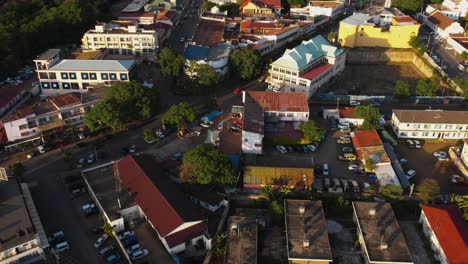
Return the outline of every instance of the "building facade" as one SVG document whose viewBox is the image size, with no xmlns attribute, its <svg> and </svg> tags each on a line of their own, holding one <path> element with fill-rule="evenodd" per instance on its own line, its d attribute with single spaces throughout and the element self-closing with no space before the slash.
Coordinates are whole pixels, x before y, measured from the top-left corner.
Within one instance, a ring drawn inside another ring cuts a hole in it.
<svg viewBox="0 0 468 264">
<path fill-rule="evenodd" d="M 117 54 L 154 57 L 158 48 L 158 37 L 155 30 L 149 30 L 139 27 L 138 23 L 134 20 L 115 20 L 108 23 L 99 23 L 95 25 L 95 28 L 87 31 L 82 38 L 82 48 L 85 50 L 92 50 L 107 49 L 109 54 Z"/>
<path fill-rule="evenodd" d="M 391 125 L 396 135 L 400 138 L 438 139 L 463 139 L 468 137 L 468 112 L 464 111 L 418 110 L 393 110 L 391 122 Z"/>
<path fill-rule="evenodd" d="M 60 50 L 56 49 L 51 49 L 37 57 L 34 61 L 40 84 L 41 91 L 43 95 L 48 96 L 63 94 L 74 92 L 87 92 L 89 88 L 104 85 L 110 85 L 116 82 L 126 82 L 130 80 L 130 73 L 135 65 L 135 60 L 60 60 Z"/>
<path fill-rule="evenodd" d="M 240 13 L 241 13 L 252 16 L 263 15 L 280 15 L 283 8 L 282 9 L 281 1 L 279 0 L 245 0 L 239 8 Z"/>
<path fill-rule="evenodd" d="M 344 70 L 345 64 L 345 50 L 333 46 L 320 35 L 319 35 L 307 41 L 304 41 L 298 46 L 291 50 L 287 49 L 281 57 L 272 63 L 268 82 L 273 86 L 278 87 L 285 92 L 301 92 L 306 94 L 309 99 L 319 88 L 338 75 Z"/>
<path fill-rule="evenodd" d="M 412 36 L 417 36 L 420 25 L 412 17 L 399 14 L 396 16 L 392 14 L 385 14 L 372 16 L 368 14 L 358 13 L 340 21 L 338 37 L 341 45 L 352 48 L 357 47 L 373 47 L 396 48 L 411 48 L 409 42 Z"/>
<path fill-rule="evenodd" d="M 200 64 L 204 64 L 208 65 L 214 69 L 218 73 L 222 76 L 226 75 L 229 70 L 229 57 L 231 53 L 231 44 L 221 43 L 214 47 L 209 47 L 197 45 L 193 45 L 189 44 L 185 49 L 184 54 L 187 64 L 194 62 Z M 187 66 L 186 71 L 189 69 Z"/>
<path fill-rule="evenodd" d="M 450 34 L 464 34 L 464 29 L 459 23 L 454 21 L 445 15 L 441 11 L 436 10 L 428 16 L 424 18 L 425 23 L 438 35 L 442 38 L 445 39 L 449 38 Z"/>
<path fill-rule="evenodd" d="M 314 17 L 317 16 L 325 16 L 334 18 L 344 12 L 345 8 L 345 3 L 342 1 L 318 1 L 312 0 L 312 2 L 311 0 L 306 8 L 309 10 L 309 15 Z"/>
</svg>

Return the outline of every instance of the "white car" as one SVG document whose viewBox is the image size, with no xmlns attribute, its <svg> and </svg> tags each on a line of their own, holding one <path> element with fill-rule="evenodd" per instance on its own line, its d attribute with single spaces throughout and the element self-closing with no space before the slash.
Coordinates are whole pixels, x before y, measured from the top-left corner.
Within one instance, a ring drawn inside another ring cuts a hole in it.
<svg viewBox="0 0 468 264">
<path fill-rule="evenodd" d="M 134 232 L 132 231 L 126 231 L 118 235 L 119 240 L 123 240 L 129 237 L 134 235 Z"/>
<path fill-rule="evenodd" d="M 93 154 L 91 154 L 89 155 L 87 160 L 88 164 L 92 164 L 93 163 L 95 159 L 95 155 Z"/>
<path fill-rule="evenodd" d="M 447 156 L 447 153 L 444 151 L 437 151 L 432 154 L 436 157 L 442 157 L 440 156 L 445 157 Z"/>
<path fill-rule="evenodd" d="M 348 127 L 349 128 L 341 128 L 340 131 L 344 133 L 350 133 L 351 131 L 352 130 Z"/>
<path fill-rule="evenodd" d="M 219 123 L 218 124 L 217 129 L 221 131 L 223 130 L 223 123 L 221 122 Z"/>
<path fill-rule="evenodd" d="M 185 42 L 185 38 L 183 36 L 181 39 L 180 37 L 180 42 L 183 43 Z"/>
<path fill-rule="evenodd" d="M 213 124 L 210 122 L 205 122 L 205 121 L 201 123 L 200 126 L 207 128 L 211 126 Z"/>
<path fill-rule="evenodd" d="M 342 134 L 339 138 L 342 140 L 351 140 L 351 135 L 347 134 L 343 135 Z"/>
<path fill-rule="evenodd" d="M 447 66 L 446 65 L 442 65 L 439 67 L 443 70 L 447 69 Z"/>
<path fill-rule="evenodd" d="M 419 149 L 419 148 L 423 147 L 422 146 L 419 140 L 414 140 L 415 147 Z"/>
<path fill-rule="evenodd" d="M 350 124 L 348 123 L 339 123 L 338 126 L 339 129 L 350 128 Z"/>
<path fill-rule="evenodd" d="M 399 161 L 401 165 L 403 165 L 407 163 L 407 159 L 401 158 Z"/>
<path fill-rule="evenodd" d="M 431 56 L 431 57 L 434 61 L 435 62 L 440 62 L 440 59 L 435 55 Z"/>
<path fill-rule="evenodd" d="M 143 250 L 139 250 L 134 252 L 130 254 L 131 260 L 134 261 L 142 258 L 149 255 L 149 251 L 146 249 L 141 249 Z"/>
<path fill-rule="evenodd" d="M 277 150 L 281 153 L 284 154 L 288 152 L 286 148 L 283 146 L 280 145 L 276 146 Z"/>
<path fill-rule="evenodd" d="M 351 164 L 348 166 L 348 170 L 353 171 L 354 170 L 358 170 L 360 167 L 356 164 Z"/>
<path fill-rule="evenodd" d="M 416 171 L 414 169 L 410 169 L 410 170 L 406 172 L 407 176 L 408 180 L 409 179 L 413 178 L 416 174 Z"/>
<path fill-rule="evenodd" d="M 100 248 L 104 242 L 108 239 L 109 235 L 107 234 L 103 234 L 102 236 L 98 238 L 94 244 L 95 249 L 96 248 Z"/>
<path fill-rule="evenodd" d="M 317 151 L 317 147 L 313 145 L 306 145 L 306 146 L 309 150 L 313 152 L 316 151 Z"/>
<path fill-rule="evenodd" d="M 135 153 L 136 151 L 136 145 L 131 145 L 131 146 L 129 150 L 130 153 Z"/>
<path fill-rule="evenodd" d="M 349 104 L 351 106 L 359 106 L 360 104 L 360 102 L 358 101 L 351 100 Z"/>
<path fill-rule="evenodd" d="M 162 131 L 161 129 L 156 129 L 155 133 L 158 138 L 164 138 L 165 136 Z"/>
<path fill-rule="evenodd" d="M 136 244 L 126 249 L 126 250 L 129 255 L 134 252 L 140 249 L 141 248 L 140 244 Z"/>
<path fill-rule="evenodd" d="M 58 231 L 60 232 L 57 232 L 48 237 L 48 242 L 53 242 L 59 239 L 65 238 L 64 237 L 64 232 L 62 231 Z"/>
</svg>

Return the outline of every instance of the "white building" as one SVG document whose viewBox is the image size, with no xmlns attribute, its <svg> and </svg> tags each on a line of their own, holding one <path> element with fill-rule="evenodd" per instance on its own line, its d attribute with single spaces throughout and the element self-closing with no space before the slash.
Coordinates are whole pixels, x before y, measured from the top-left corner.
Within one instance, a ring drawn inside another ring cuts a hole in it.
<svg viewBox="0 0 468 264">
<path fill-rule="evenodd" d="M 1 203 L 0 210 L 0 264 L 11 264 L 15 263 L 28 264 L 46 260 L 44 249 L 49 246 L 45 232 L 28 188 L 27 184 L 23 183 L 18 183 L 15 178 L 11 178 L 7 181 L 0 180 L 0 199 Z"/>
<path fill-rule="evenodd" d="M 451 46 L 458 54 L 462 54 L 464 52 L 468 52 L 468 37 L 467 37 L 463 34 L 450 34 L 450 35 L 447 39 L 447 44 Z"/>
<path fill-rule="evenodd" d="M 86 109 L 95 105 L 104 95 L 105 89 L 101 88 L 85 94 L 81 95 L 70 93 L 48 98 L 48 101 L 41 101 L 33 105 L 16 110 L 12 115 L 5 118 L 1 121 L 9 143 L 5 148 L 8 149 L 12 148 L 18 144 L 30 141 L 41 140 L 49 134 L 53 134 L 56 129 L 60 129 L 68 125 L 80 125 L 83 121 L 83 116 Z"/>
<path fill-rule="evenodd" d="M 309 117 L 309 106 L 304 93 L 294 93 L 288 92 L 284 93 L 280 93 L 260 91 L 251 91 L 247 92 L 243 91 L 242 99 L 244 106 L 242 140 L 242 152 L 250 154 L 262 154 L 263 141 L 264 135 L 265 123 L 269 123 L 290 122 L 298 124 L 308 121 Z"/>
<path fill-rule="evenodd" d="M 468 234 L 468 227 L 459 208 L 455 205 L 421 205 L 421 213 L 419 222 L 422 226 L 423 231 L 431 245 L 431 248 L 434 252 L 435 257 L 440 264 L 457 264 L 468 263 L 468 246 L 466 242 Z"/>
<path fill-rule="evenodd" d="M 464 141 L 463 148 L 462 146 L 462 151 L 460 157 L 461 160 L 467 169 L 468 169 L 468 138 L 465 138 Z"/>
<path fill-rule="evenodd" d="M 324 16 L 334 18 L 344 12 L 345 8 L 345 5 L 343 1 L 334 0 L 328 1 L 319 1 L 311 0 L 307 6 L 299 8 L 291 8 L 291 13 L 300 14 L 305 14 L 311 17 Z"/>
<path fill-rule="evenodd" d="M 73 92 L 87 92 L 89 88 L 105 84 L 109 85 L 115 82 L 127 82 L 130 78 L 130 72 L 135 65 L 135 60 L 74 60 L 60 59 L 60 49 L 50 49 L 39 56 L 34 60 L 42 94 L 48 96 L 68 93 Z"/>
<path fill-rule="evenodd" d="M 428 16 L 424 18 L 426 24 L 436 33 L 441 37 L 446 40 L 450 35 L 451 34 L 463 34 L 464 30 L 459 23 L 454 21 L 439 11 L 435 11 Z"/>
<path fill-rule="evenodd" d="M 325 84 L 344 70 L 345 64 L 345 51 L 333 46 L 320 35 L 319 35 L 307 41 L 304 41 L 298 46 L 291 50 L 287 49 L 281 57 L 272 63 L 270 72 L 269 83 L 274 86 L 279 86 L 284 92 L 303 92 L 309 98 L 316 92 L 318 88 Z"/>
<path fill-rule="evenodd" d="M 451 19 L 455 21 L 459 21 L 460 19 L 465 17 L 468 11 L 468 0 L 445 0 L 440 4 L 431 4 L 427 6 L 425 10 L 427 14 L 430 14 L 435 11 L 438 10 Z"/>
<path fill-rule="evenodd" d="M 400 138 L 438 139 L 463 139 L 468 137 L 468 111 L 452 111 L 430 110 L 393 110 L 391 125 L 396 135 Z"/>
<path fill-rule="evenodd" d="M 95 28 L 87 31 L 82 38 L 82 48 L 85 50 L 94 50 L 107 49 L 109 54 L 117 54 L 154 57 L 158 48 L 158 38 L 155 30 L 148 30 L 138 26 L 140 25 L 134 20 L 115 20 L 108 23 L 99 23 L 95 25 Z"/>
<path fill-rule="evenodd" d="M 210 66 L 217 72 L 223 76 L 228 73 L 229 67 L 229 58 L 231 51 L 231 45 L 229 44 L 221 43 L 214 47 L 209 47 L 189 44 L 185 49 L 183 55 L 187 62 L 193 61 L 200 64 L 206 64 Z"/>
</svg>

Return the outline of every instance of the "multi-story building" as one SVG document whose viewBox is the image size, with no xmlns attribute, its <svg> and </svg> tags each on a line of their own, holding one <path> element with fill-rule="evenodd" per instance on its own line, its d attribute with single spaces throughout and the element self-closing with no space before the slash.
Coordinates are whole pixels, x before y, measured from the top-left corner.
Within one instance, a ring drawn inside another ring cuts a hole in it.
<svg viewBox="0 0 468 264">
<path fill-rule="evenodd" d="M 303 200 L 284 200 L 284 208 L 285 216 L 287 255 L 289 263 L 300 264 L 320 264 L 331 263 L 333 260 L 323 208 L 321 201 Z"/>
<path fill-rule="evenodd" d="M 394 10 L 394 12 L 383 12 L 379 14 L 373 15 L 362 13 L 355 14 L 341 21 L 340 22 L 338 37 L 340 44 L 347 47 L 373 47 L 396 48 L 411 48 L 409 42 L 412 36 L 417 36 L 420 25 L 419 23 L 409 16 L 406 16 L 398 10 Z"/>
<path fill-rule="evenodd" d="M 309 98 L 316 92 L 318 88 L 322 86 L 342 72 L 345 66 L 345 50 L 333 46 L 320 35 L 319 35 L 307 41 L 304 41 L 298 46 L 291 50 L 287 49 L 281 57 L 272 63 L 270 72 L 269 83 L 273 86 L 280 87 L 281 90 L 287 92 L 303 92 Z"/>
<path fill-rule="evenodd" d="M 444 39 L 450 38 L 450 34 L 464 34 L 464 29 L 459 23 L 454 21 L 445 15 L 441 11 L 436 10 L 428 16 L 424 18 L 425 23 L 438 35 Z"/>
<path fill-rule="evenodd" d="M 357 234 L 363 256 L 364 256 L 364 263 L 373 264 L 383 263 L 392 264 L 412 264 L 413 261 L 400 228 L 397 220 L 389 203 L 369 202 L 353 202 L 352 204 L 354 209 L 353 220 L 357 225 Z"/>
<path fill-rule="evenodd" d="M 272 16 L 276 15 L 280 15 L 283 8 L 280 0 L 245 0 L 239 8 L 240 13 L 242 13 L 251 16 L 266 16 L 270 15 Z"/>
<path fill-rule="evenodd" d="M 99 23 L 95 25 L 95 28 L 87 31 L 82 38 L 82 48 L 85 50 L 94 50 L 107 49 L 109 54 L 118 54 L 154 57 L 158 48 L 158 37 L 156 31 L 142 28 L 135 20 L 115 20 L 108 23 Z"/>
<path fill-rule="evenodd" d="M 26 264 L 35 263 L 46 259 L 44 249 L 49 246 L 43 227 L 30 193 L 26 183 L 20 183 L 14 178 L 10 178 L 8 181 L 0 180 L 0 199 L 1 203 L 0 210 L 0 264 L 10 264 L 17 263 Z"/>
<path fill-rule="evenodd" d="M 438 10 L 451 19 L 455 21 L 457 21 L 461 18 L 465 17 L 468 11 L 468 0 L 445 0 L 440 4 L 431 4 L 426 7 L 426 13 L 429 14 L 433 13 L 434 11 Z"/>
<path fill-rule="evenodd" d="M 393 110 L 391 125 L 396 135 L 400 138 L 440 139 L 461 139 L 468 138 L 468 111 L 452 111 L 430 110 Z"/>
<path fill-rule="evenodd" d="M 1 121 L 9 143 L 5 149 L 13 148 L 18 144 L 30 141 L 41 140 L 49 134 L 68 125 L 79 125 L 83 123 L 82 118 L 85 110 L 93 106 L 104 96 L 105 88 L 100 88 L 85 94 L 74 93 L 70 93 L 48 98 L 46 101 L 40 101 L 31 106 L 16 110 L 12 115 L 7 117 Z"/>
<path fill-rule="evenodd" d="M 291 12 L 297 14 L 304 14 L 311 17 L 324 16 L 334 18 L 336 17 L 345 11 L 345 2 L 336 0 L 326 1 L 317 1 L 313 0 L 309 1 L 308 5 L 304 7 L 296 8 L 291 8 Z"/>
<path fill-rule="evenodd" d="M 89 88 L 102 85 L 109 85 L 115 82 L 126 82 L 130 80 L 130 73 L 135 65 L 135 60 L 96 60 L 60 59 L 60 49 L 50 49 L 37 57 L 34 61 L 40 84 L 42 94 L 47 96 L 63 94 L 73 92 L 87 92 Z"/>
<path fill-rule="evenodd" d="M 228 73 L 229 65 L 229 58 L 231 51 L 231 45 L 226 43 L 221 43 L 213 47 L 209 47 L 197 45 L 193 45 L 189 44 L 185 49 L 183 54 L 187 62 L 188 63 L 193 62 L 201 64 L 206 64 L 210 66 L 217 72 L 222 76 Z"/>
<path fill-rule="evenodd" d="M 294 93 L 288 92 L 282 93 L 278 93 L 262 91 L 252 91 L 246 92 L 244 91 L 242 95 L 242 101 L 244 105 L 242 139 L 242 152 L 250 154 L 262 154 L 265 123 L 273 123 L 284 122 L 287 127 L 286 123 L 305 122 L 309 120 L 309 108 L 305 93 Z"/>
<path fill-rule="evenodd" d="M 419 222 L 422 226 L 423 231 L 430 243 L 431 247 L 438 262 L 444 264 L 457 264 L 468 263 L 468 247 L 466 242 L 468 238 L 468 226 L 463 218 L 463 215 L 459 208 L 455 205 L 421 205 L 421 213 Z"/>
</svg>

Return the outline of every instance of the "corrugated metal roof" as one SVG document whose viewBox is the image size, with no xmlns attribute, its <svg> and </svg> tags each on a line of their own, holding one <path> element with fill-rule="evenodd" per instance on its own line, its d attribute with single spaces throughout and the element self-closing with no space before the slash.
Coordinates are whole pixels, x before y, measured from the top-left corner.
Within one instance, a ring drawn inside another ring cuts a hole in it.
<svg viewBox="0 0 468 264">
<path fill-rule="evenodd" d="M 305 93 L 287 92 L 283 92 L 279 93 L 263 91 L 248 91 L 247 93 L 256 103 L 260 105 L 265 112 L 272 111 L 276 111 L 280 112 L 284 111 L 291 112 L 305 112 L 309 113 L 309 107 L 307 99 Z"/>
<path fill-rule="evenodd" d="M 50 68 L 50 70 L 63 71 L 126 71 L 130 71 L 133 67 L 135 63 L 135 60 L 63 60 Z"/>
<path fill-rule="evenodd" d="M 284 185 L 297 187 L 306 185 L 309 186 L 313 184 L 314 180 L 314 172 L 312 168 L 295 168 L 273 167 L 251 166 L 246 166 L 244 169 L 244 185 L 265 185 L 269 184 L 276 185 Z"/>
<path fill-rule="evenodd" d="M 393 112 L 398 119 L 402 123 L 428 123 L 457 124 L 468 124 L 468 111 L 449 111 L 427 110 L 393 110 Z"/>
</svg>

